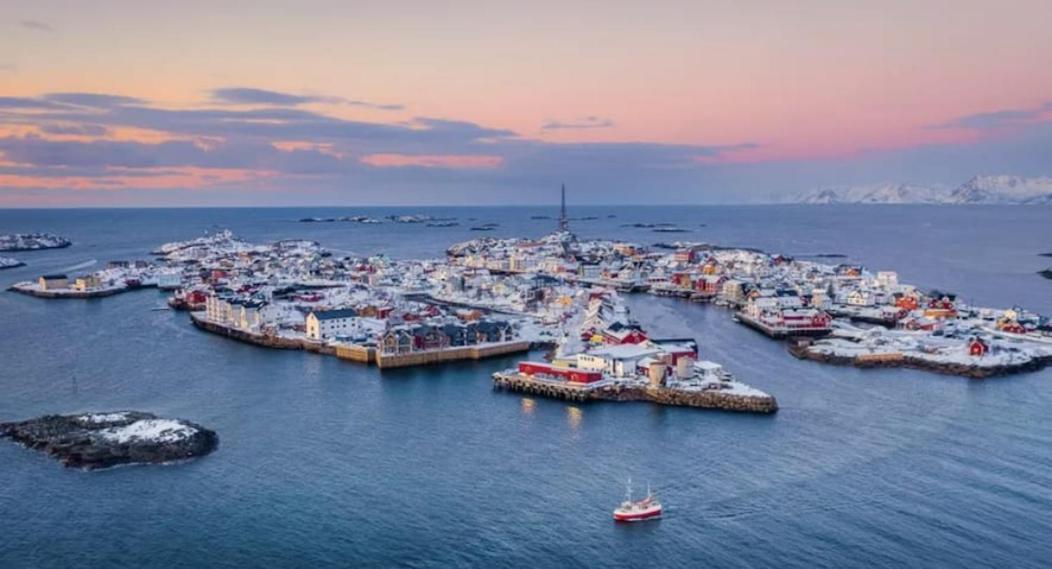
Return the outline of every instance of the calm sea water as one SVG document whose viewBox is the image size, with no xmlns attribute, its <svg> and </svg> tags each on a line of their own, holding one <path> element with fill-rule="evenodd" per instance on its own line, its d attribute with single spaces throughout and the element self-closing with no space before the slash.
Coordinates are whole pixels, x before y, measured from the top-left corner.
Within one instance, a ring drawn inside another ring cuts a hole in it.
<svg viewBox="0 0 1052 569">
<path fill-rule="evenodd" d="M 491 391 L 489 373 L 514 362 L 509 359 L 385 372 L 312 354 L 265 350 L 196 331 L 183 314 L 160 311 L 162 293 L 142 291 L 106 299 L 59 302 L 0 292 L 0 420 L 91 410 L 138 409 L 195 420 L 220 432 L 221 448 L 208 458 L 181 465 L 78 472 L 11 444 L 0 444 L 0 567 L 393 566 L 424 567 L 1048 567 L 1052 549 L 1052 370 L 982 382 L 902 370 L 855 370 L 794 360 L 780 346 L 732 322 L 721 309 L 643 296 L 630 297 L 635 316 L 660 334 L 697 337 L 705 357 L 721 362 L 741 379 L 778 396 L 782 411 L 770 418 L 631 404 L 571 404 Z M 818 207 L 573 208 L 573 215 L 601 218 L 573 223 L 581 237 L 622 237 L 647 243 L 685 239 L 755 247 L 797 255 L 837 253 L 875 269 L 897 269 L 903 281 L 955 291 L 971 303 L 1029 308 L 1052 314 L 1052 282 L 1034 274 L 1052 262 L 1036 254 L 1052 250 L 1052 207 Z M 117 258 L 143 257 L 154 246 L 224 226 L 253 241 L 306 236 L 339 251 L 408 257 L 439 256 L 451 242 L 482 235 L 467 227 L 493 221 L 501 226 L 489 236 L 541 235 L 555 223 L 529 216 L 555 213 L 541 208 L 353 209 L 263 209 L 0 211 L 0 232 L 54 231 L 76 241 L 70 249 L 14 254 L 30 266 L 0 272 L 0 285 Z M 660 490 L 668 515 L 658 522 L 621 527 L 609 519 L 627 476 Z M 462 218 L 460 227 L 296 223 L 301 216 L 422 212 Z M 673 222 L 693 232 L 664 235 L 620 225 L 637 222 Z"/>
</svg>

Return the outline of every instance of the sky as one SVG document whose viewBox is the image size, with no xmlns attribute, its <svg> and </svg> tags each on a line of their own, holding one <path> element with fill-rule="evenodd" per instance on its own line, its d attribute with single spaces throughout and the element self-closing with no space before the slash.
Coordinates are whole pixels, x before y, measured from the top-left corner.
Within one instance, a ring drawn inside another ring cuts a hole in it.
<svg viewBox="0 0 1052 569">
<path fill-rule="evenodd" d="M 894 182 L 957 185 L 980 174 L 1052 176 L 1052 3 L 1047 0 L 842 2 L 827 0 L 530 2 L 472 1 L 187 1 L 177 2 L 0 0 L 0 207 L 260 205 L 485 205 L 552 203 L 565 182 L 572 203 L 615 204 L 755 203 L 780 200 L 819 187 Z"/>
</svg>

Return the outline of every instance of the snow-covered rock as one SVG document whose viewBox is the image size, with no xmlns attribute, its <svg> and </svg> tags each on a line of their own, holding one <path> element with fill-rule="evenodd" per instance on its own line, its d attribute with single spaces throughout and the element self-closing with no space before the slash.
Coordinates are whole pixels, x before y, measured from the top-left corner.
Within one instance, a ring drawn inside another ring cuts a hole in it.
<svg viewBox="0 0 1052 569">
<path fill-rule="evenodd" d="M 0 235 L 0 251 L 27 251 L 56 248 L 70 247 L 71 243 L 68 239 L 59 236 L 47 233 L 24 233 L 22 234 L 12 234 Z"/>
<path fill-rule="evenodd" d="M 16 423 L 0 423 L 0 438 L 8 437 L 30 448 L 41 450 L 58 459 L 67 466 L 91 470 L 129 464 L 165 463 L 199 457 L 211 452 L 218 446 L 218 437 L 215 432 L 188 421 L 161 418 L 149 413 L 130 411 L 69 415 L 50 415 Z"/>
<path fill-rule="evenodd" d="M 5 269 L 13 268 L 22 266 L 25 264 L 20 261 L 16 259 L 4 257 L 0 257 L 0 270 Z"/>
</svg>

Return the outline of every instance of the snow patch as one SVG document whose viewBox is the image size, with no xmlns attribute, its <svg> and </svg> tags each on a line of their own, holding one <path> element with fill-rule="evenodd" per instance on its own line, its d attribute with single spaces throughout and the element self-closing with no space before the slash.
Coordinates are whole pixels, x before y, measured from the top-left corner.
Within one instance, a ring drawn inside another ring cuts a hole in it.
<svg viewBox="0 0 1052 569">
<path fill-rule="evenodd" d="M 126 443 L 134 441 L 145 441 L 163 443 L 171 443 L 189 439 L 198 430 L 179 421 L 167 419 L 144 419 L 132 423 L 128 425 L 106 429 L 98 433 L 105 439 L 119 443 Z"/>
</svg>

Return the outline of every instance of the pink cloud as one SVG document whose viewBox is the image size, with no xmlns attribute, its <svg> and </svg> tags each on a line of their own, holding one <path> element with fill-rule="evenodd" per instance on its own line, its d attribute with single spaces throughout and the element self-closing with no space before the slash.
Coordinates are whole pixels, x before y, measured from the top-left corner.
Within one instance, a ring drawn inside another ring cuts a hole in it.
<svg viewBox="0 0 1052 569">
<path fill-rule="evenodd" d="M 385 168 L 390 167 L 406 167 L 410 166 L 430 168 L 463 169 L 490 169 L 500 167 L 504 162 L 503 157 L 490 155 L 417 155 L 393 153 L 379 153 L 365 156 L 359 161 L 370 166 Z"/>
<path fill-rule="evenodd" d="M 108 167 L 104 176 L 84 176 L 80 175 L 62 176 L 45 176 L 14 174 L 0 174 L 0 189 L 26 188 L 87 190 L 104 189 L 112 190 L 127 189 L 199 189 L 217 185 L 248 182 L 273 177 L 275 172 L 230 168 L 205 168 L 189 166 L 175 166 L 177 167 L 135 168 Z"/>
</svg>

